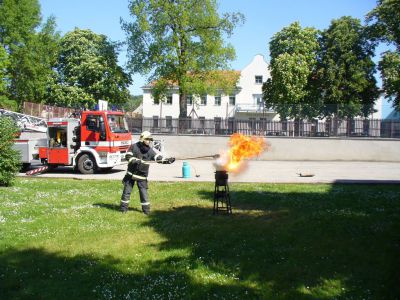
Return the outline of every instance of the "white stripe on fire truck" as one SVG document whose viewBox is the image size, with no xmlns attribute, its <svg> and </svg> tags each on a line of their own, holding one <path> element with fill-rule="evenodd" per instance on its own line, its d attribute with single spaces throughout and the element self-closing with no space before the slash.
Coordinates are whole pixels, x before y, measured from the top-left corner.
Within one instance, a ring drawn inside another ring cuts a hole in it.
<svg viewBox="0 0 400 300">
<path fill-rule="evenodd" d="M 85 143 L 90 143 L 86 145 L 89 146 L 111 146 L 115 147 L 124 146 L 129 146 L 130 144 L 130 140 L 128 144 L 127 141 L 113 141 L 115 142 L 107 141 L 89 141 Z"/>
</svg>

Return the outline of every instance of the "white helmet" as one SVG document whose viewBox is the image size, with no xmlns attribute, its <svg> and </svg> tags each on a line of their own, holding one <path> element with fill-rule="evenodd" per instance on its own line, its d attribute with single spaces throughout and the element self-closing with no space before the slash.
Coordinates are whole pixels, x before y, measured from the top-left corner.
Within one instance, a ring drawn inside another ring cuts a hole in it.
<svg viewBox="0 0 400 300">
<path fill-rule="evenodd" d="M 140 139 L 139 140 L 143 142 L 144 140 L 148 140 L 153 141 L 153 139 L 152 134 L 148 131 L 143 131 L 140 136 Z"/>
</svg>

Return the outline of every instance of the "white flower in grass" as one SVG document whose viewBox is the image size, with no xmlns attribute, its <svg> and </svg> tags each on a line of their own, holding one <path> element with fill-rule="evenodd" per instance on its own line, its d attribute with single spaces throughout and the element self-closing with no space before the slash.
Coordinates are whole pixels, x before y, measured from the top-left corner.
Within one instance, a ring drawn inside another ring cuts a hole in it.
<svg viewBox="0 0 400 300">
<path fill-rule="evenodd" d="M 36 194 L 37 197 L 40 198 L 48 198 L 50 195 L 50 193 L 46 192 L 44 192 L 38 191 Z"/>
<path fill-rule="evenodd" d="M 5 223 L 6 222 L 6 218 L 4 216 L 0 216 L 0 223 Z"/>
<path fill-rule="evenodd" d="M 30 218 L 26 218 L 25 220 L 25 218 L 20 221 L 23 223 L 29 223 L 34 221 L 34 219 Z"/>
</svg>

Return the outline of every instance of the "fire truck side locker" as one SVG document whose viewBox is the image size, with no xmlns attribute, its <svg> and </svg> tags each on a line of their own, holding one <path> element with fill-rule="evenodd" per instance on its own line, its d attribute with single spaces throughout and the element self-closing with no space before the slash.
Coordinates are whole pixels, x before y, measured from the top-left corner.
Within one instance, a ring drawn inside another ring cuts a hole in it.
<svg viewBox="0 0 400 300">
<path fill-rule="evenodd" d="M 13 148 L 21 153 L 21 161 L 25 167 L 29 166 L 31 163 L 35 162 L 40 163 L 39 158 L 39 147 L 41 146 L 45 146 L 47 142 L 47 139 L 34 139 L 30 140 L 15 140 L 14 143 Z"/>
<path fill-rule="evenodd" d="M 50 148 L 49 150 L 48 148 L 48 164 L 67 165 L 69 165 L 69 157 L 68 150 L 67 148 L 59 149 Z"/>
<path fill-rule="evenodd" d="M 48 130 L 47 134 L 48 142 L 47 149 L 40 149 L 40 159 L 47 159 L 47 163 L 50 165 L 72 165 L 72 159 L 74 155 L 75 150 L 74 131 L 76 127 L 79 127 L 79 120 L 75 119 L 55 119 L 57 118 L 49 120 L 48 125 Z"/>
</svg>

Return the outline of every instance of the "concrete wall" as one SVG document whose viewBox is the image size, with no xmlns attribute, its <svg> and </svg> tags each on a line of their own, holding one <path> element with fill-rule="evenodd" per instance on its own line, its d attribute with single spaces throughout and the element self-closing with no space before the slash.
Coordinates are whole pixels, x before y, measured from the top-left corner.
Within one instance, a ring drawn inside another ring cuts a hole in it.
<svg viewBox="0 0 400 300">
<path fill-rule="evenodd" d="M 318 138 L 296 138 L 274 137 L 269 137 L 265 139 L 270 143 L 270 150 L 262 154 L 258 159 L 263 160 L 286 160 L 301 161 L 305 160 L 314 161 L 384 161 L 400 162 L 400 140 L 376 139 L 370 139 L 366 138 L 360 139 Z M 179 158 L 200 156 L 217 154 L 228 148 L 229 137 L 221 136 L 188 136 L 154 135 L 155 139 L 161 140 L 165 154 Z M 138 136 L 134 136 L 134 141 L 137 141 Z"/>
</svg>

